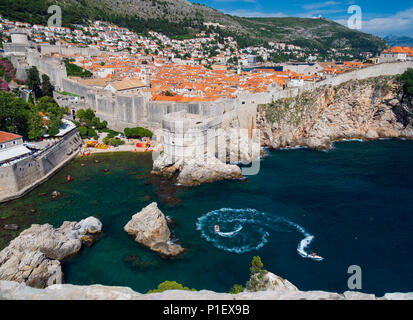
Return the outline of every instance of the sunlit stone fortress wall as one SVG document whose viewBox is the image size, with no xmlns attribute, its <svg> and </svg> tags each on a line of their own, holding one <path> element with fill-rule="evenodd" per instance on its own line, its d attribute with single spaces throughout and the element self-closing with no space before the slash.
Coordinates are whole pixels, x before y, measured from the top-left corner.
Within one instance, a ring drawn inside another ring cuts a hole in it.
<svg viewBox="0 0 413 320">
<path fill-rule="evenodd" d="M 13 164 L 0 167 L 0 202 L 7 201 L 21 196 L 34 188 L 46 180 L 69 161 L 76 156 L 81 145 L 81 139 L 76 129 L 74 129 L 59 140 L 59 141 L 48 148 L 23 159 Z"/>
<path fill-rule="evenodd" d="M 169 113 L 163 117 L 162 124 L 162 135 L 165 155 L 174 162 L 184 159 L 193 159 L 197 157 L 203 156 L 207 153 L 215 156 L 216 150 L 216 146 L 221 145 L 225 145 L 221 129 L 222 125 L 222 115 L 216 115 L 204 116 L 187 112 L 184 110 L 182 111 Z"/>
</svg>

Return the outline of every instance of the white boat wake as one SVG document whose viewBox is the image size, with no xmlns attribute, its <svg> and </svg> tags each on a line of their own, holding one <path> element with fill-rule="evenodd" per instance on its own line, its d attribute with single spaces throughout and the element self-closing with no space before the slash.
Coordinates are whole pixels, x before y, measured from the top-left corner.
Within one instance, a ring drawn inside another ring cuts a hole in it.
<svg viewBox="0 0 413 320">
<path fill-rule="evenodd" d="M 217 231 L 216 233 L 222 237 L 231 237 L 235 235 L 244 228 L 241 227 L 243 226 L 239 226 L 238 229 L 235 230 L 231 232 L 225 232 Z"/>
<path fill-rule="evenodd" d="M 282 232 L 291 232 L 295 230 L 301 233 L 304 237 L 299 243 L 297 247 L 297 251 L 300 256 L 304 258 L 309 258 L 316 261 L 321 261 L 323 258 L 313 253 L 307 251 L 313 240 L 314 236 L 310 234 L 301 226 L 285 218 L 277 216 L 273 216 L 253 209 L 242 209 L 223 208 L 209 212 L 198 218 L 197 228 L 201 233 L 202 237 L 213 244 L 216 248 L 236 253 L 242 253 L 260 249 L 267 243 L 267 239 L 271 231 Z"/>
</svg>

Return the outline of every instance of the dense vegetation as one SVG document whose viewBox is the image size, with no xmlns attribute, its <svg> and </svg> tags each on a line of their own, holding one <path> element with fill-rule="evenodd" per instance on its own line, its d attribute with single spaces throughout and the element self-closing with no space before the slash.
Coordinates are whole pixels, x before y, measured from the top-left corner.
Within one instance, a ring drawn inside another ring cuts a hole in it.
<svg viewBox="0 0 413 320">
<path fill-rule="evenodd" d="M 52 84 L 50 82 L 50 78 L 45 74 L 42 75 L 42 81 L 40 81 L 39 73 L 38 69 L 34 66 L 33 66 L 27 70 L 27 76 L 26 83 L 28 87 L 32 92 L 35 98 L 38 98 L 44 96 L 53 97 L 53 92 L 54 88 Z"/>
<path fill-rule="evenodd" d="M 77 123 L 79 133 L 83 139 L 84 138 L 92 137 L 96 140 L 98 139 L 98 135 L 96 130 L 103 130 L 107 128 L 107 121 L 103 121 L 101 122 L 99 118 L 95 116 L 95 112 L 89 108 L 87 109 L 81 109 L 76 112 L 76 116 L 79 121 L 74 123 Z"/>
<path fill-rule="evenodd" d="M 67 60 L 64 61 L 65 65 L 67 74 L 67 76 L 71 76 L 84 78 L 88 78 L 92 76 L 93 74 L 89 71 L 75 64 L 71 63 L 71 61 Z"/>
<path fill-rule="evenodd" d="M 148 293 L 152 293 L 163 292 L 167 290 L 181 290 L 196 291 L 196 289 L 191 289 L 187 287 L 185 287 L 181 284 L 180 284 L 175 281 L 164 281 L 158 285 L 157 289 L 155 289 L 148 291 Z"/>
<path fill-rule="evenodd" d="M 21 135 L 26 139 L 38 139 L 46 133 L 51 136 L 56 135 L 59 131 L 59 130 L 63 116 L 67 110 L 59 107 L 52 97 L 43 97 L 39 99 L 35 105 L 27 102 L 11 93 L 5 92 L 0 92 L 0 130 Z"/>
<path fill-rule="evenodd" d="M 152 137 L 153 135 L 153 133 L 149 130 L 141 127 L 137 127 L 135 128 L 125 128 L 124 131 L 126 137 L 129 138 L 133 138 Z"/>
</svg>

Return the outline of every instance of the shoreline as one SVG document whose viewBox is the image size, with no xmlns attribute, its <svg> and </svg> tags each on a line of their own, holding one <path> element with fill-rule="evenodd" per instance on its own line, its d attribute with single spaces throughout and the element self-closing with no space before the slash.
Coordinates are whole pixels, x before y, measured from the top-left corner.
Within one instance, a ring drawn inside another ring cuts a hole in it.
<svg viewBox="0 0 413 320">
<path fill-rule="evenodd" d="M 282 146 L 274 147 L 267 144 L 263 144 L 262 148 L 271 150 L 276 151 L 280 150 L 281 151 L 287 151 L 301 149 L 306 149 L 323 152 L 327 152 L 333 150 L 335 143 L 348 142 L 358 142 L 362 143 L 367 142 L 372 142 L 389 140 L 400 141 L 413 141 L 413 137 L 406 136 L 392 137 L 385 137 L 369 138 L 361 136 L 357 137 L 353 137 L 349 138 L 342 137 L 335 139 L 331 139 L 328 146 L 313 147 L 303 144 L 299 143 L 287 146 Z"/>
<path fill-rule="evenodd" d="M 82 141 L 82 145 L 80 149 L 80 154 L 79 156 L 80 158 L 82 153 L 88 152 L 91 154 L 99 153 L 122 152 L 153 152 L 151 151 L 144 151 L 148 149 L 148 148 L 141 147 L 137 147 L 136 144 L 142 142 L 136 139 L 126 139 L 126 143 L 115 147 L 115 146 L 108 145 L 108 148 L 104 149 L 94 147 L 90 147 L 86 146 L 87 143 L 95 140 L 91 140 L 85 139 Z M 155 146 L 159 144 L 155 142 Z M 155 151 L 159 151 L 157 150 L 152 150 Z"/>
</svg>

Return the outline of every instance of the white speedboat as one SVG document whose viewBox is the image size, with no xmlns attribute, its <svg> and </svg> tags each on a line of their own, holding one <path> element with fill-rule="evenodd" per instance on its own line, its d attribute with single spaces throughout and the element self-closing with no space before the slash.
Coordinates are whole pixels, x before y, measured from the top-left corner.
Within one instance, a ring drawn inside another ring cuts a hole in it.
<svg viewBox="0 0 413 320">
<path fill-rule="evenodd" d="M 312 254 L 308 254 L 307 257 L 317 261 L 320 261 L 324 259 L 324 258 L 318 255 L 313 252 Z"/>
</svg>

